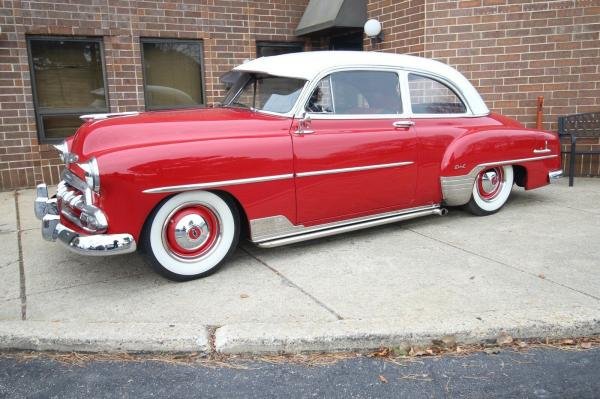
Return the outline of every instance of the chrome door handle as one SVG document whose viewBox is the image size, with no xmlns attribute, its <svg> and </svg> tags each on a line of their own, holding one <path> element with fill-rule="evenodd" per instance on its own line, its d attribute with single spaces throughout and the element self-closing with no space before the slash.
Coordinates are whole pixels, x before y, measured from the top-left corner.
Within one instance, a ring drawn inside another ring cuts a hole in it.
<svg viewBox="0 0 600 399">
<path fill-rule="evenodd" d="M 545 148 L 541 149 L 534 149 L 533 152 L 535 154 L 539 154 L 551 152 L 551 149 L 548 148 L 548 142 L 546 139 L 545 144 Z"/>
<path fill-rule="evenodd" d="M 395 128 L 409 128 L 415 125 L 415 123 L 411 121 L 397 121 L 392 123 Z"/>
</svg>

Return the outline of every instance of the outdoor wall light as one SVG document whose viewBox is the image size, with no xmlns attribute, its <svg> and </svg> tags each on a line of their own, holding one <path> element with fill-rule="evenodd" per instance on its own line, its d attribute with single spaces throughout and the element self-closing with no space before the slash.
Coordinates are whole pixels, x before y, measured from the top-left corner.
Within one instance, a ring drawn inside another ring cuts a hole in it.
<svg viewBox="0 0 600 399">
<path fill-rule="evenodd" d="M 380 22 L 376 19 L 369 19 L 364 26 L 364 31 L 366 35 L 370 38 L 373 44 L 382 42 L 383 40 L 382 26 Z"/>
</svg>

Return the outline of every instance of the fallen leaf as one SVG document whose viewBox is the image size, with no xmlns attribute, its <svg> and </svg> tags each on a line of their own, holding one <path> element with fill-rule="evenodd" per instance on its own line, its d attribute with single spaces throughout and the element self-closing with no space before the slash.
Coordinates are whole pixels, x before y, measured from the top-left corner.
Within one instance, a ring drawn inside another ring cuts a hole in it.
<svg viewBox="0 0 600 399">
<path fill-rule="evenodd" d="M 388 382 L 388 381 L 383 375 L 379 375 L 379 378 L 380 382 L 384 383 L 385 384 L 389 383 Z"/>
<path fill-rule="evenodd" d="M 377 351 L 373 353 L 372 353 L 371 357 L 388 357 L 390 354 L 390 349 L 386 347 L 382 347 Z"/>
<path fill-rule="evenodd" d="M 545 279 L 547 277 L 543 274 L 539 274 L 538 277 L 542 279 Z"/>
<path fill-rule="evenodd" d="M 580 345 L 581 348 L 586 349 L 590 349 L 592 347 L 592 343 L 590 342 L 582 342 Z"/>
<path fill-rule="evenodd" d="M 496 347 L 492 347 L 494 348 L 488 348 L 484 349 L 484 352 L 488 354 L 496 354 L 500 353 L 500 348 Z"/>
<path fill-rule="evenodd" d="M 499 346 L 511 344 L 513 341 L 513 337 L 506 333 L 502 333 L 497 337 L 496 342 Z"/>
<path fill-rule="evenodd" d="M 249 297 L 249 295 L 244 293 L 240 295 L 240 298 L 245 299 Z"/>
<path fill-rule="evenodd" d="M 444 343 L 445 347 L 452 349 L 456 347 L 456 337 L 452 335 L 447 335 L 443 337 L 442 338 L 442 342 Z"/>
</svg>

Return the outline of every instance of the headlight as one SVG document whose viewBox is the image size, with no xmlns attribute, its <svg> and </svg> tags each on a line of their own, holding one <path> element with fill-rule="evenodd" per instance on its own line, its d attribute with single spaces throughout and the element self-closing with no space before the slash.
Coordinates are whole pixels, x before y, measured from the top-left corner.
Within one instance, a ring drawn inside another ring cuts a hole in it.
<svg viewBox="0 0 600 399">
<path fill-rule="evenodd" d="M 100 189 L 100 175 L 97 161 L 95 157 L 91 157 L 87 162 L 78 164 L 85 173 L 85 180 L 87 185 L 94 191 L 98 193 Z"/>
</svg>

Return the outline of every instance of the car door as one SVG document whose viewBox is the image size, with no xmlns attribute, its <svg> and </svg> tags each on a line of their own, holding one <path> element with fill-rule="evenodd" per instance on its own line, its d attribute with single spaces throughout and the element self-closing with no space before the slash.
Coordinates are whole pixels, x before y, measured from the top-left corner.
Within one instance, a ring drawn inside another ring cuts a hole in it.
<svg viewBox="0 0 600 399">
<path fill-rule="evenodd" d="M 401 96 L 399 74 L 392 70 L 346 70 L 333 73 L 321 79 L 312 92 L 305 106 L 305 118 L 295 121 L 292 128 L 298 223 L 313 224 L 413 206 L 417 177 L 417 142 L 413 122 L 406 116 Z"/>
</svg>

